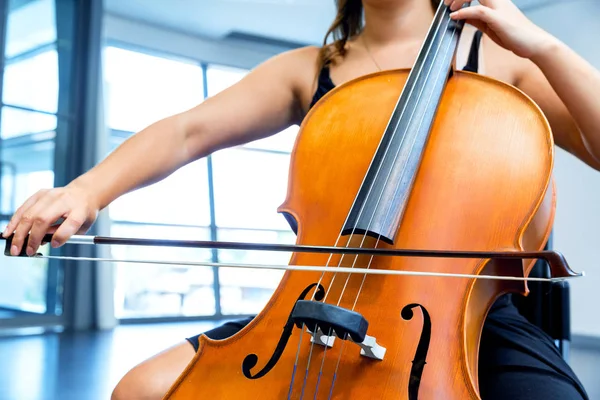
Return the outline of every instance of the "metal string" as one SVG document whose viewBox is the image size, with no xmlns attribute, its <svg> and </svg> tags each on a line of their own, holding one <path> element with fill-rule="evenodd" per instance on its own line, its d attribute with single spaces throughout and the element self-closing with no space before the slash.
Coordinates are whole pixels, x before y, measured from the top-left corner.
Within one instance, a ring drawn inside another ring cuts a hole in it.
<svg viewBox="0 0 600 400">
<path fill-rule="evenodd" d="M 398 189 L 402 186 L 400 184 L 406 173 L 406 167 L 409 161 L 410 156 L 414 149 L 414 142 L 419 136 L 415 135 L 413 143 L 409 151 L 409 155 L 404 163 L 401 176 L 394 192 L 394 196 L 398 193 Z M 438 59 L 439 52 L 443 45 L 443 40 L 441 40 L 432 61 L 426 77 L 428 79 L 435 64 L 435 60 Z M 340 350 L 332 383 L 333 385 L 338 372 L 343 352 L 345 348 L 345 339 Z M 362 281 L 355 299 L 352 309 L 354 311 L 359 297 L 362 291 L 367 274 L 365 274 Z M 446 21 L 442 21 L 438 29 L 443 29 L 442 32 L 446 30 L 448 26 L 453 22 L 448 17 Z M 340 304 L 350 279 L 351 275 L 348 275 L 337 304 Z M 456 30 L 454 30 L 451 37 L 447 48 L 443 51 L 443 55 L 447 56 L 450 50 L 451 46 Z M 410 126 L 417 108 L 415 105 L 407 126 Z M 417 131 L 418 132 L 426 117 L 426 113 L 421 118 Z M 418 103 L 426 87 L 421 87 L 417 101 Z M 396 161 L 400 152 L 401 146 L 399 146 L 394 157 L 394 161 Z M 371 256 L 366 269 L 370 269 L 374 256 Z M 391 209 L 391 203 L 386 213 L 386 220 L 388 219 Z M 382 197 L 381 193 L 374 210 L 378 208 Z M 379 234 L 375 244 L 376 249 L 381 238 L 381 234 Z M 429 97 L 426 104 L 429 105 L 433 97 L 433 92 Z M 389 181 L 391 170 L 386 177 L 386 182 Z M 441 70 L 437 74 L 436 80 L 440 78 Z M 368 225 L 369 227 L 375 213 L 375 210 Z M 333 386 L 330 390 L 330 398 L 333 392 Z M 359 257 L 356 255 L 353 266 Z M 435 37 L 441 31 L 437 30 Z M 441 4 L 440 2 L 440 9 L 443 8 Z"/>
<path fill-rule="evenodd" d="M 322 357 L 321 368 L 320 368 L 317 382 L 317 386 L 315 389 L 315 397 L 318 392 L 318 387 L 323 370 L 328 347 L 326 344 Z M 340 266 L 345 256 L 344 254 L 340 259 L 337 267 L 324 299 L 323 302 L 325 302 L 339 271 Z M 392 135 L 392 140 L 398 131 L 398 127 L 403 121 L 402 117 L 407 110 L 407 104 L 405 104 L 400 116 L 396 122 Z M 445 28 L 442 20 L 435 29 L 435 33 L 431 41 L 427 50 L 429 52 L 432 48 L 434 40 L 440 33 L 443 26 Z M 406 102 L 412 97 L 417 81 L 424 69 L 422 65 L 416 72 L 417 73 L 417 77 L 407 97 Z M 380 194 L 376 204 L 375 210 L 371 216 L 367 227 L 367 231 L 372 223 L 376 211 L 382 197 L 383 192 Z M 394 156 L 394 160 L 396 160 L 404 142 L 406 136 L 405 134 L 402 138 Z M 345 290 L 351 275 L 348 275 L 337 304 L 339 306 Z M 371 196 L 372 189 L 370 188 L 359 214 L 359 219 L 367 203 L 367 199 Z M 330 389 L 330 397 L 333 392 L 333 387 L 339 366 L 339 358 L 332 381 L 332 386 Z M 307 365 L 306 374 L 308 375 L 309 366 L 315 340 L 312 341 L 310 350 L 309 359 Z M 379 165 L 376 173 L 374 179 L 380 174 L 383 163 Z M 443 43 L 443 40 L 437 49 L 434 56 L 434 60 L 438 57 L 439 50 Z M 359 248 L 363 247 L 367 235 L 363 235 Z M 355 256 L 351 269 L 354 269 L 359 256 Z M 356 225 L 349 237 L 349 242 L 350 242 L 356 231 Z M 384 152 L 383 158 L 387 157 L 388 151 L 391 147 L 387 146 Z M 409 118 L 409 125 L 413 118 L 416 108 L 413 108 L 413 112 Z M 441 2 L 437 12 L 440 13 L 443 8 L 443 4 Z M 421 88 L 417 102 L 419 101 L 424 89 Z M 391 172 L 389 170 L 385 181 L 389 180 Z M 317 334 L 317 328 L 313 334 L 313 338 L 315 338 Z M 327 333 L 327 337 L 331 336 L 331 330 Z M 428 77 L 432 67 L 431 67 L 427 75 Z M 377 240 L 379 242 L 380 235 Z M 342 353 L 340 350 L 340 358 Z M 371 263 L 369 261 L 369 268 Z M 436 15 L 437 20 L 438 15 Z M 422 49 L 423 50 L 425 43 Z"/>
</svg>

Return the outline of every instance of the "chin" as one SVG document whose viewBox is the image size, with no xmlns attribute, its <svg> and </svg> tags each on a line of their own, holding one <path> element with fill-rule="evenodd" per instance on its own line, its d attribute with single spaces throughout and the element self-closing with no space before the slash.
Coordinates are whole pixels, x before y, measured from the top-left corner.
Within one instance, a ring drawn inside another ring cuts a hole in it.
<svg viewBox="0 0 600 400">
<path fill-rule="evenodd" d="M 361 1 L 364 6 L 375 7 L 392 7 L 402 5 L 406 3 L 420 3 L 437 6 L 440 0 L 356 0 Z M 354 1 L 350 0 L 348 1 Z"/>
<path fill-rule="evenodd" d="M 391 6 L 396 5 L 407 2 L 408 1 L 415 1 L 413 0 L 362 0 L 363 5 L 374 6 Z M 428 0 L 423 0 L 426 1 L 430 1 Z"/>
</svg>

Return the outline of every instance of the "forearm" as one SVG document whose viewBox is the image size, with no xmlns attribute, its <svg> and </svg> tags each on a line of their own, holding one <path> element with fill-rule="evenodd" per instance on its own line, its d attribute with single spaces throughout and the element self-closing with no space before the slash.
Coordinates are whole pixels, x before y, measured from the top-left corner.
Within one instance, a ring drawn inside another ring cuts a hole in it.
<svg viewBox="0 0 600 400">
<path fill-rule="evenodd" d="M 567 46 L 558 40 L 553 40 L 547 47 L 532 59 L 545 76 L 549 83 L 568 109 L 579 129 L 588 151 L 594 156 L 596 160 L 600 162 L 600 72 Z"/>
<path fill-rule="evenodd" d="M 73 181 L 70 185 L 84 188 L 101 210 L 117 198 L 128 192 L 154 183 L 164 178 L 186 163 L 190 161 L 186 145 L 187 132 L 181 116 L 177 115 L 156 122 L 129 138 L 101 162 L 89 171 Z"/>
</svg>

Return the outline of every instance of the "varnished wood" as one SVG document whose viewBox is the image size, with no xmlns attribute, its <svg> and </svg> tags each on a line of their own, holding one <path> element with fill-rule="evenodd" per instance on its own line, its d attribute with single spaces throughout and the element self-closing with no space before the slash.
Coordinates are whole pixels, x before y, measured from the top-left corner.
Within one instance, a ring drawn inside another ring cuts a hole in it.
<svg viewBox="0 0 600 400">
<path fill-rule="evenodd" d="M 553 143 L 549 125 L 539 108 L 524 94 L 510 86 L 479 75 L 456 71 L 447 85 L 403 219 L 392 248 L 463 250 L 541 250 L 548 236 L 554 215 L 554 187 L 552 183 Z M 388 350 L 382 362 L 361 357 L 357 346 L 348 342 L 344 345 L 332 399 L 408 399 L 409 375 L 423 326 L 423 316 L 417 308 L 411 321 L 404 320 L 399 313 L 409 303 L 420 303 L 430 314 L 432 326 L 431 341 L 419 391 L 418 399 L 457 399 L 478 398 L 477 359 L 481 329 L 490 306 L 500 294 L 511 291 L 527 293 L 523 283 L 430 277 L 367 276 L 355 309 L 370 322 L 368 333 Z M 377 73 L 346 83 L 327 94 L 311 111 L 301 127 L 291 158 L 287 199 L 279 210 L 293 216 L 299 224 L 297 244 L 334 245 L 407 77 L 407 70 Z M 299 330 L 295 328 L 283 355 L 273 370 L 260 379 L 250 380 L 242 374 L 242 361 L 250 352 L 259 355 L 256 370 L 261 369 L 271 356 L 299 293 L 320 278 L 322 273 L 287 272 L 264 310 L 235 336 L 220 342 L 200 337 L 200 350 L 165 397 L 171 399 L 286 399 L 298 348 Z M 357 263 L 347 254 L 340 265 L 347 266 L 461 273 L 528 274 L 531 265 L 513 261 L 492 264 L 478 259 L 444 259 L 359 256 Z M 327 399 L 342 343 L 338 338 L 333 349 L 327 350 L 317 398 L 315 390 L 324 348 L 314 346 L 303 399 Z M 309 335 L 304 334 L 291 399 L 300 399 L 310 347 Z M 321 283 L 329 290 L 327 302 L 336 304 L 349 274 L 327 274 Z M 364 275 L 351 276 L 339 305 L 351 310 Z M 295 253 L 289 263 L 300 265 L 326 265 L 328 254 Z M 363 237 L 354 237 L 350 245 L 360 245 Z M 341 257 L 335 255 L 329 265 L 336 267 Z M 361 245 L 376 245 L 371 238 Z M 347 236 L 338 245 L 349 245 Z"/>
</svg>

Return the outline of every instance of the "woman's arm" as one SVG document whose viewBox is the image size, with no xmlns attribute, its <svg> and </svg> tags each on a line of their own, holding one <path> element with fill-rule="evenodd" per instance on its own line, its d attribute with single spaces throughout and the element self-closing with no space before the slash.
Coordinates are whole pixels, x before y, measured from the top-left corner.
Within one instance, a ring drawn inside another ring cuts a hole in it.
<svg viewBox="0 0 600 400">
<path fill-rule="evenodd" d="M 128 139 L 99 164 L 64 187 L 40 191 L 28 199 L 15 213 L 3 233 L 4 238 L 14 233 L 11 252 L 14 256 L 20 253 L 25 237 L 30 234 L 27 251 L 30 255 L 36 252 L 44 235 L 49 232 L 54 232 L 52 246 L 56 247 L 65 243 L 71 235 L 87 231 L 96 218 L 98 212 L 123 194 L 162 180 L 180 167 L 220 149 L 248 142 L 271 135 L 300 120 L 302 112 L 299 93 L 301 87 L 307 83 L 299 81 L 315 70 L 316 48 L 305 48 L 284 53 L 266 61 L 233 86 L 210 98 L 192 109 L 156 122 Z M 58 226 L 52 226 L 62 218 L 63 222 Z M 298 70 L 307 72 L 299 75 Z"/>
<path fill-rule="evenodd" d="M 303 49 L 276 56 L 262 64 L 237 83 L 189 110 L 154 123 L 125 142 L 95 168 L 73 182 L 84 187 L 97 199 L 100 210 L 122 195 L 128 192 L 161 180 L 186 164 L 206 156 L 217 150 L 245 143 L 277 133 L 297 121 L 300 114 L 300 106 L 297 94 L 297 77 L 293 70 L 310 49 Z"/>
<path fill-rule="evenodd" d="M 557 39 L 528 20 L 510 0 L 479 0 L 481 5 L 459 9 L 469 0 L 444 0 L 454 11 L 452 18 L 465 20 L 489 36 L 497 45 L 516 54 L 522 60 L 517 60 L 516 86 L 529 95 L 541 108 L 551 124 L 556 144 L 570 152 L 595 169 L 600 170 L 600 99 L 596 93 L 600 93 L 600 73 L 582 58 Z"/>
<path fill-rule="evenodd" d="M 557 145 L 571 153 L 595 169 L 600 171 L 600 72 L 594 68 L 581 57 L 559 41 L 553 41 L 545 51 L 532 58 L 532 62 L 525 65 L 518 77 L 516 85 L 531 97 L 545 113 L 552 127 L 555 139 Z"/>
</svg>

